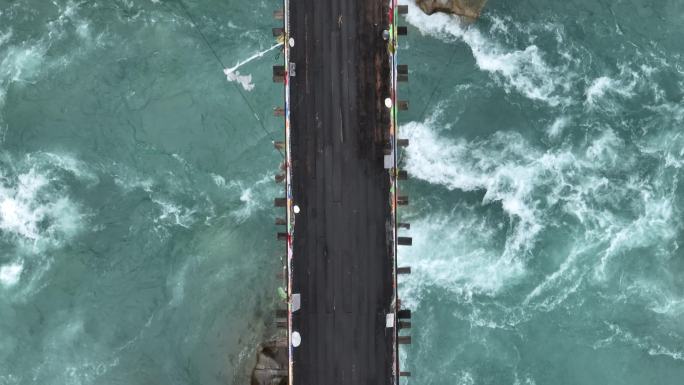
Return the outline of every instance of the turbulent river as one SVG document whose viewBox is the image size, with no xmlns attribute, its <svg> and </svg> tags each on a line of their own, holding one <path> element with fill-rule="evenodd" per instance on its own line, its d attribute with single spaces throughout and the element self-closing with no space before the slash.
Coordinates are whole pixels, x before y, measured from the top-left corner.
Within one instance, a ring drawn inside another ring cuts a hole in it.
<svg viewBox="0 0 684 385">
<path fill-rule="evenodd" d="M 412 372 L 410 385 L 538 384 L 681 384 L 684 377 L 684 252 L 678 247 L 683 241 L 684 173 L 684 3 L 678 0 L 564 1 L 534 0 L 490 0 L 481 19 L 469 25 L 444 15 L 425 16 L 409 2 L 409 36 L 401 41 L 399 59 L 410 67 L 410 82 L 400 86 L 400 95 L 411 102 L 411 110 L 400 116 L 402 136 L 411 140 L 401 159 L 411 178 L 405 188 L 412 202 L 401 214 L 410 223 L 414 247 L 401 249 L 400 262 L 414 270 L 399 286 L 403 304 L 413 309 L 413 344 L 402 352 L 402 366 Z M 272 116 L 271 107 L 282 105 L 282 85 L 272 83 L 270 66 L 282 59 L 270 33 L 278 1 L 150 0 L 0 0 L 0 384 L 246 384 L 254 347 L 272 328 L 282 245 L 275 241 L 273 198 L 283 193 L 273 181 L 281 156 L 270 143 L 282 135 L 282 121 Z"/>
</svg>

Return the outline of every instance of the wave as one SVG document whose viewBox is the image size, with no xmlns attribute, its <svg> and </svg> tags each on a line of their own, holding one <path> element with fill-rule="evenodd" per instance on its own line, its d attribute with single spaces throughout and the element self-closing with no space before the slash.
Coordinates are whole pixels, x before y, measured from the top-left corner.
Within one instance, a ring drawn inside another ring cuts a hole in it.
<svg viewBox="0 0 684 385">
<path fill-rule="evenodd" d="M 563 132 L 570 122 L 570 119 L 566 116 L 562 116 L 555 119 L 551 126 L 547 127 L 546 134 L 549 139 L 556 140 L 561 137 Z"/>
<path fill-rule="evenodd" d="M 38 36 L 28 35 L 22 30 L 16 31 L 11 28 L 0 32 L 0 128 L 3 124 L 2 113 L 9 90 L 13 87 L 19 87 L 37 82 L 45 74 L 50 73 L 63 68 L 76 57 L 83 54 L 93 48 L 104 46 L 105 31 L 95 35 L 90 26 L 90 21 L 78 13 L 80 5 L 72 1 L 68 1 L 63 5 L 53 1 L 54 9 L 46 8 L 38 11 L 33 7 L 23 7 L 20 2 L 7 14 L 0 13 L 0 26 L 6 21 L 7 25 L 15 19 L 19 19 L 26 14 L 30 14 L 31 19 L 41 17 L 48 21 L 42 34 Z M 50 48 L 75 41 L 74 47 L 63 54 L 59 54 Z M 78 39 L 70 39 L 73 35 Z M 40 12 L 49 12 L 44 15 Z"/>
<path fill-rule="evenodd" d="M 40 349 L 40 363 L 31 372 L 32 381 L 71 384 L 92 384 L 120 364 L 120 357 L 107 346 L 102 340 L 107 338 L 107 334 L 94 336 L 90 335 L 82 311 L 70 312 L 59 311 L 52 315 L 55 320 L 47 323 L 44 327 L 45 333 Z M 88 354 L 81 353 L 86 350 Z"/>
<path fill-rule="evenodd" d="M 498 252 L 492 241 L 495 230 L 490 228 L 490 224 L 473 213 L 455 210 L 450 215 L 430 216 L 411 221 L 411 229 L 414 243 L 410 250 L 400 253 L 399 264 L 411 266 L 412 274 L 402 281 L 402 299 L 411 307 L 416 307 L 421 300 L 425 291 L 434 286 L 445 289 L 454 294 L 463 302 L 469 302 L 473 295 L 495 295 L 504 287 L 520 280 L 525 274 L 524 264 L 519 260 L 509 260 Z"/>
<path fill-rule="evenodd" d="M 0 57 L 3 57 L 0 61 L 0 125 L 3 123 L 2 118 L 2 111 L 4 108 L 8 91 L 11 85 L 15 84 L 19 85 L 33 81 L 42 68 L 47 50 L 47 45 L 41 42 L 34 44 L 24 43 L 17 45 L 11 45 L 4 48 L 0 44 Z M 5 39 L 9 40 L 9 36 Z"/>
<path fill-rule="evenodd" d="M 0 285 L 7 287 L 13 286 L 19 282 L 21 274 L 23 270 L 23 263 L 19 262 L 15 262 L 0 266 Z"/>
<path fill-rule="evenodd" d="M 678 361 L 684 361 L 684 351 L 681 351 L 667 347 L 662 344 L 657 342 L 655 338 L 651 336 L 639 336 L 634 333 L 627 330 L 614 323 L 605 322 L 612 335 L 608 337 L 595 342 L 592 347 L 595 349 L 601 349 L 616 343 L 620 343 L 635 346 L 648 354 L 652 356 L 665 356 Z M 672 338 L 670 335 L 668 340 Z"/>
<path fill-rule="evenodd" d="M 535 382 L 534 378 L 529 375 L 524 375 L 521 380 L 520 376 L 516 370 L 514 373 L 514 377 L 515 377 L 513 385 L 536 385 L 536 380 Z"/>
<path fill-rule="evenodd" d="M 614 279 L 625 272 L 618 258 L 636 258 L 632 253 L 649 247 L 653 264 L 661 263 L 660 254 L 671 255 L 681 222 L 673 202 L 673 185 L 663 180 L 669 176 L 660 172 L 666 164 L 655 164 L 656 169 L 646 174 L 635 166 L 643 163 L 642 155 L 632 151 L 633 147 L 608 129 L 580 144 L 564 144 L 554 149 L 539 149 L 515 132 L 498 132 L 485 138 L 470 140 L 450 138 L 448 130 L 439 130 L 439 113 L 423 122 L 410 122 L 399 128 L 412 143 L 406 150 L 405 167 L 411 176 L 453 192 L 479 192 L 483 195 L 480 204 L 463 211 L 457 203 L 450 212 L 434 213 L 419 217 L 414 232 L 417 246 L 407 253 L 409 262 L 417 267 L 416 284 L 420 287 L 435 284 L 452 292 L 480 292 L 496 295 L 500 288 L 519 281 L 523 275 L 537 281 L 520 301 L 521 306 L 542 311 L 552 311 L 589 283 L 596 284 Z M 552 252 L 559 261 L 554 270 L 542 273 L 529 271 L 528 264 L 538 258 L 538 243 L 559 231 L 566 235 Z M 496 229 L 496 222 L 480 223 L 476 217 L 488 215 L 476 211 L 478 207 L 500 208 L 509 221 L 503 229 Z M 420 291 L 409 285 L 408 296 L 420 302 Z M 482 239 L 473 233 L 473 228 L 487 236 Z M 449 247 L 436 248 L 431 245 L 445 242 Z M 495 242 L 498 238 L 504 238 L 503 247 Z"/>
<path fill-rule="evenodd" d="M 476 383 L 474 375 L 469 371 L 465 370 L 460 370 L 456 376 L 455 380 L 457 385 L 475 385 Z"/>
<path fill-rule="evenodd" d="M 470 48 L 477 68 L 485 72 L 508 93 L 515 91 L 526 98 L 565 111 L 572 111 L 582 115 L 597 109 L 615 112 L 625 110 L 631 111 L 651 104 L 658 105 L 673 92 L 666 91 L 672 86 L 662 83 L 663 73 L 674 77 L 682 84 L 682 71 L 676 70 L 677 65 L 668 60 L 668 55 L 655 49 L 649 52 L 633 45 L 619 45 L 620 56 L 630 60 L 613 62 L 607 61 L 604 55 L 595 55 L 594 48 L 569 37 L 564 25 L 558 22 L 538 21 L 519 22 L 511 17 L 497 15 L 495 10 L 489 9 L 476 24 L 464 22 L 458 17 L 437 13 L 429 16 L 424 14 L 413 0 L 402 0 L 410 7 L 406 20 L 423 34 L 447 43 L 462 42 Z"/>
<path fill-rule="evenodd" d="M 277 195 L 277 185 L 273 183 L 274 173 L 267 173 L 258 179 L 250 182 L 244 181 L 231 181 L 224 185 L 226 189 L 239 193 L 239 207 L 230 211 L 230 216 L 240 224 L 254 215 L 257 211 L 265 209 L 271 201 L 272 197 Z"/>
<path fill-rule="evenodd" d="M 152 201 L 159 206 L 159 216 L 154 221 L 154 223 L 167 225 L 169 224 L 182 227 L 188 229 L 195 221 L 194 217 L 197 212 L 193 209 L 184 206 L 163 198 L 159 198 L 151 197 Z"/>
<path fill-rule="evenodd" d="M 205 185 L 216 178 L 215 174 L 206 175 L 198 170 L 189 162 L 180 155 L 173 153 L 165 161 L 169 162 L 167 170 L 161 178 L 152 171 L 144 171 L 119 163 L 113 163 L 100 171 L 111 176 L 115 184 L 123 194 L 143 194 L 153 205 L 147 215 L 149 220 L 149 227 L 160 240 L 170 239 L 173 228 L 189 229 L 200 222 L 209 225 L 216 216 L 216 204 L 210 192 L 197 188 L 198 184 Z"/>
<path fill-rule="evenodd" d="M 630 222 L 621 226 L 611 226 L 607 229 L 610 236 L 610 240 L 595 270 L 597 278 L 605 279 L 609 262 L 617 256 L 623 254 L 627 251 L 638 248 L 651 247 L 654 252 L 669 243 L 668 241 L 673 240 L 677 234 L 677 227 L 673 221 L 673 206 L 670 198 L 652 199 L 646 192 L 642 204 L 642 214 Z"/>
<path fill-rule="evenodd" d="M 43 152 L 30 153 L 22 157 L 14 157 L 5 152 L 0 154 L 0 243 L 4 246 L 0 254 L 0 285 L 6 288 L 19 286 L 16 298 L 25 298 L 40 287 L 40 278 L 49 269 L 53 252 L 68 243 L 84 229 L 89 213 L 72 196 L 71 181 L 88 186 L 98 182 L 97 176 L 87 169 L 85 165 L 69 155 Z"/>
<path fill-rule="evenodd" d="M 614 96 L 628 98 L 635 96 L 635 90 L 640 80 L 645 80 L 648 75 L 653 73 L 647 69 L 642 69 L 641 74 L 630 69 L 626 66 L 622 66 L 619 74 L 614 78 L 607 76 L 601 76 L 591 81 L 585 92 L 586 98 L 585 103 L 590 107 L 594 107 L 600 104 L 602 100 L 609 96 Z"/>
<path fill-rule="evenodd" d="M 623 301 L 629 299 L 633 300 L 637 299 L 649 310 L 659 316 L 663 320 L 674 320 L 676 323 L 684 312 L 684 297 L 675 289 L 669 285 L 669 282 L 677 278 L 673 277 L 678 274 L 674 272 L 666 272 L 665 277 L 651 278 L 641 277 L 632 282 L 622 291 Z"/>
<path fill-rule="evenodd" d="M 617 82 L 614 80 L 606 76 L 602 76 L 594 80 L 588 88 L 586 92 L 586 100 L 588 104 L 594 105 L 598 99 L 604 96 L 607 90 L 615 88 Z"/>
<path fill-rule="evenodd" d="M 125 193 L 143 192 L 157 206 L 152 221 L 156 234 L 163 238 L 170 236 L 169 230 L 176 226 L 188 229 L 199 222 L 210 225 L 215 218 L 224 216 L 223 209 L 228 210 L 224 215 L 239 224 L 249 220 L 257 213 L 271 207 L 271 199 L 278 194 L 279 186 L 273 182 L 274 172 L 269 172 L 259 175 L 228 179 L 222 175 L 204 172 L 196 169 L 187 161 L 177 154 L 172 154 L 174 161 L 182 166 L 182 172 L 167 171 L 169 178 L 160 179 L 147 175 L 119 164 L 109 167 L 105 172 L 112 174 L 116 185 Z M 200 191 L 192 187 L 200 183 L 205 188 Z"/>
<path fill-rule="evenodd" d="M 418 28 L 420 32 L 448 42 L 455 41 L 462 41 L 470 47 L 478 68 L 491 74 L 496 81 L 501 81 L 507 91 L 514 90 L 532 100 L 542 101 L 551 106 L 567 105 L 572 102 L 568 94 L 576 77 L 569 67 L 575 61 L 569 52 L 560 50 L 565 57 L 565 64 L 557 66 L 550 65 L 544 57 L 545 55 L 537 45 L 531 44 L 521 49 L 510 48 L 483 33 L 478 26 L 467 24 L 457 17 L 438 13 L 429 16 L 423 13 L 413 1 L 403 1 L 410 8 L 406 19 L 409 23 Z M 501 32 L 508 36 L 514 32 L 509 29 L 522 27 L 505 19 L 489 16 L 492 21 L 491 32 Z M 562 41 L 561 26 L 552 26 L 555 34 Z"/>
<path fill-rule="evenodd" d="M 3 53 L 3 58 L 0 64 L 0 78 L 4 84 L 15 83 L 22 83 L 29 82 L 41 68 L 44 61 L 47 48 L 46 44 L 37 44 L 33 45 L 24 43 L 18 46 L 14 45 L 6 48 Z"/>
<path fill-rule="evenodd" d="M 57 245 L 64 239 L 72 237 L 81 227 L 83 217 L 78 206 L 68 195 L 68 190 L 60 183 L 58 173 L 67 172 L 79 177 L 83 175 L 64 165 L 70 163 L 70 158 L 52 154 L 39 153 L 35 156 L 28 155 L 21 161 L 14 161 L 10 158 L 3 161 L 10 167 L 0 171 L 0 229 L 7 236 L 14 237 L 22 243 L 29 243 L 37 250 L 41 250 L 44 246 Z"/>
<path fill-rule="evenodd" d="M 436 123 L 433 119 L 423 123 L 411 122 L 406 124 L 401 128 L 412 144 L 407 151 L 406 168 L 409 173 L 419 179 L 454 190 L 484 192 L 482 204 L 500 203 L 503 210 L 514 224 L 515 230 L 514 234 L 508 238 L 504 254 L 511 256 L 529 249 L 533 245 L 536 234 L 543 228 L 542 218 L 543 212 L 539 210 L 537 200 L 533 198 L 534 188 L 562 178 L 564 170 L 572 169 L 576 163 L 576 157 L 570 152 L 550 153 L 543 153 L 529 146 L 521 136 L 515 133 L 498 132 L 489 139 L 481 142 L 468 142 L 464 140 L 452 140 L 438 135 L 433 127 Z"/>
</svg>

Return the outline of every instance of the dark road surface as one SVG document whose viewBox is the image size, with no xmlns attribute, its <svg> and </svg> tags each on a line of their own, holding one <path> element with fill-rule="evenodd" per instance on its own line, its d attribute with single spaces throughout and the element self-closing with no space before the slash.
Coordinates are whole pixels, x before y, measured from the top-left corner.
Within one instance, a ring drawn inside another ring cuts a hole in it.
<svg viewBox="0 0 684 385">
<path fill-rule="evenodd" d="M 383 144 L 389 137 L 390 114 L 383 101 L 390 95 L 388 44 L 382 39 L 382 30 L 388 27 L 386 0 L 297 0 L 290 3 L 290 36 L 296 40 L 290 58 L 296 65 L 296 76 L 290 78 L 290 104 L 293 202 L 302 209 L 295 217 L 292 272 L 293 280 L 292 292 L 301 294 L 302 307 L 292 315 L 292 330 L 301 333 L 302 343 L 293 352 L 293 384 L 303 385 L 392 384 L 392 329 L 385 329 L 385 318 L 392 301 L 393 260 L 391 243 L 389 175 L 383 164 Z"/>
</svg>

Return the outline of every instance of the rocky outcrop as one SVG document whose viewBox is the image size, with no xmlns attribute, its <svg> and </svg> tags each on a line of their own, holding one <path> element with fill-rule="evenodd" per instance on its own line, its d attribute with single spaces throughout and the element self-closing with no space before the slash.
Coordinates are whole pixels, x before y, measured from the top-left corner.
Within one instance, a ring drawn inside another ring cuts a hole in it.
<svg viewBox="0 0 684 385">
<path fill-rule="evenodd" d="M 287 343 L 286 339 L 278 339 L 262 344 L 259 349 L 257 355 L 257 362 L 252 373 L 251 385 L 287 385 L 288 361 Z"/>
<path fill-rule="evenodd" d="M 428 15 L 438 12 L 447 13 L 461 16 L 472 19 L 478 18 L 487 0 L 416 0 L 417 5 Z"/>
</svg>

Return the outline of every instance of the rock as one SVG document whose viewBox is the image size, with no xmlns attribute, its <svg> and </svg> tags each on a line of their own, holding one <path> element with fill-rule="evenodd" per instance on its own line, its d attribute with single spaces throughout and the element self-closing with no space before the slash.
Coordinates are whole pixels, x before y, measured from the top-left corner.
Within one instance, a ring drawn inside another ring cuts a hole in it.
<svg viewBox="0 0 684 385">
<path fill-rule="evenodd" d="M 487 0 L 416 0 L 416 4 L 427 14 L 430 15 L 437 12 L 447 13 L 467 17 L 465 18 L 474 19 L 478 18 Z"/>
<path fill-rule="evenodd" d="M 288 380 L 287 376 L 288 370 L 287 341 L 283 338 L 282 340 L 270 341 L 261 345 L 257 354 L 257 362 L 252 373 L 251 385 L 286 385 Z"/>
</svg>

